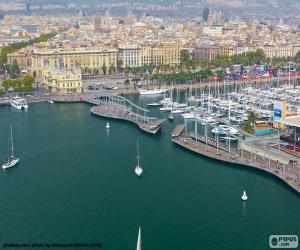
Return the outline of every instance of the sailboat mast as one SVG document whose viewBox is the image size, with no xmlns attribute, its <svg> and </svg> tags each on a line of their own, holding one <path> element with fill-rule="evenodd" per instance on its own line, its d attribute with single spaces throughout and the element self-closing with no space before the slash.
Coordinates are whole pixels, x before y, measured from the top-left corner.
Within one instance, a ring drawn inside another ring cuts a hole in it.
<svg viewBox="0 0 300 250">
<path fill-rule="evenodd" d="M 13 137 L 12 130 L 12 126 L 10 126 L 11 134 L 11 149 L 12 155 L 11 155 L 13 158 L 14 154 L 14 150 Z"/>
<path fill-rule="evenodd" d="M 139 145 L 137 140 L 137 155 L 138 167 L 140 165 L 139 160 L 140 160 L 139 151 Z"/>
</svg>

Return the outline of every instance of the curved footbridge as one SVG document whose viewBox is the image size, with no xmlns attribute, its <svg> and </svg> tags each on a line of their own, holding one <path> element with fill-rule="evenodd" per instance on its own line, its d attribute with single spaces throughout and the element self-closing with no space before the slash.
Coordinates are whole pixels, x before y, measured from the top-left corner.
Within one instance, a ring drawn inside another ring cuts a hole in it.
<svg viewBox="0 0 300 250">
<path fill-rule="evenodd" d="M 160 130 L 161 125 L 166 119 L 160 119 L 153 117 L 147 116 L 148 110 L 141 108 L 125 98 L 121 96 L 104 96 L 97 98 L 98 105 L 91 108 L 91 113 L 95 115 L 108 118 L 124 120 L 129 121 L 136 124 L 140 129 L 148 133 L 155 134 Z"/>
<path fill-rule="evenodd" d="M 90 112 L 95 115 L 107 118 L 123 120 L 131 122 L 135 124 L 142 130 L 148 133 L 152 134 L 156 134 L 160 129 L 162 123 L 167 119 L 160 119 L 153 117 L 148 116 L 149 110 L 140 107 L 130 101 L 124 97 L 110 94 L 105 94 L 99 95 L 92 94 L 94 95 L 83 95 L 65 96 L 57 97 L 53 99 L 54 102 L 69 103 L 80 102 L 84 102 L 95 106 L 91 108 Z"/>
</svg>

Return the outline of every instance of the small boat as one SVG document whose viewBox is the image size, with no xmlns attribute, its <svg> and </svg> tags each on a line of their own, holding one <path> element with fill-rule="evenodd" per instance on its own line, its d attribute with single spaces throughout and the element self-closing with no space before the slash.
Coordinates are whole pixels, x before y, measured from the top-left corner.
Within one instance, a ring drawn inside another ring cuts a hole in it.
<svg viewBox="0 0 300 250">
<path fill-rule="evenodd" d="M 48 103 L 53 104 L 54 104 L 54 101 L 53 100 L 49 100 Z"/>
<path fill-rule="evenodd" d="M 138 234 L 137 245 L 136 250 L 141 250 L 142 249 L 141 246 L 141 226 L 139 226 L 139 230 Z"/>
<path fill-rule="evenodd" d="M 12 126 L 10 127 L 11 131 L 10 139 L 11 143 L 11 155 L 7 160 L 2 166 L 3 169 L 5 169 L 13 167 L 18 164 L 18 163 L 20 159 L 16 157 L 15 158 L 14 151 L 13 137 L 12 130 Z"/>
<path fill-rule="evenodd" d="M 139 163 L 140 158 L 139 151 L 139 145 L 137 140 L 137 165 L 135 169 L 135 173 L 137 176 L 141 176 L 143 171 L 142 167 L 140 165 L 140 161 Z"/>
<path fill-rule="evenodd" d="M 244 202 L 245 201 L 248 199 L 246 192 L 247 191 L 243 191 L 243 194 L 241 198 Z"/>
<path fill-rule="evenodd" d="M 106 128 L 107 129 L 111 128 L 110 127 L 110 125 L 107 121 Z"/>
<path fill-rule="evenodd" d="M 171 114 L 169 114 L 168 117 L 169 120 L 172 121 L 174 120 L 174 116 Z"/>
<path fill-rule="evenodd" d="M 154 102 L 153 103 L 149 103 L 148 102 L 147 107 L 151 107 L 149 108 L 154 107 L 152 108 L 157 107 L 161 107 L 162 105 L 160 103 Z"/>
</svg>

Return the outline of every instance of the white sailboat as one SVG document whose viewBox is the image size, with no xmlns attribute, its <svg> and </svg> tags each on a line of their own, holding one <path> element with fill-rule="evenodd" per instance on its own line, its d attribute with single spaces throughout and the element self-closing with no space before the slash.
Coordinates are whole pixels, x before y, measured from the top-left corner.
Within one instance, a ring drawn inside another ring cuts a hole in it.
<svg viewBox="0 0 300 250">
<path fill-rule="evenodd" d="M 246 191 L 243 191 L 243 194 L 241 198 L 244 202 L 245 201 L 249 198 L 248 197 L 246 193 Z"/>
<path fill-rule="evenodd" d="M 138 163 L 135 169 L 135 173 L 137 176 L 141 176 L 142 175 L 143 169 L 141 168 L 139 160 L 140 160 L 139 149 L 139 145 L 137 140 L 137 163 Z"/>
<path fill-rule="evenodd" d="M 139 226 L 139 229 L 137 242 L 137 246 L 136 250 L 141 250 L 142 249 L 141 246 L 141 226 Z"/>
<path fill-rule="evenodd" d="M 18 163 L 20 159 L 16 157 L 15 158 L 14 151 L 13 137 L 12 130 L 12 126 L 10 127 L 11 131 L 10 137 L 11 145 L 11 155 L 7 160 L 2 166 L 3 169 L 5 169 L 13 167 L 18 164 Z"/>
</svg>

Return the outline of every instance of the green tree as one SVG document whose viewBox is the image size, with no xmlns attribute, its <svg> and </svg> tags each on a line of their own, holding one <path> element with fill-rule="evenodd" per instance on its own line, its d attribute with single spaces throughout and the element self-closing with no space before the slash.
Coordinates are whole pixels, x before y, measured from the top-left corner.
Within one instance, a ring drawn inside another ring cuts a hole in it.
<svg viewBox="0 0 300 250">
<path fill-rule="evenodd" d="M 189 61 L 190 59 L 190 55 L 188 50 L 186 49 L 184 49 L 180 51 L 180 60 L 181 64 L 183 64 Z"/>
<path fill-rule="evenodd" d="M 126 87 L 127 90 L 129 83 L 130 85 L 130 80 L 128 79 L 127 78 L 124 82 L 124 83 Z"/>
<path fill-rule="evenodd" d="M 118 60 L 117 63 L 117 72 L 121 74 L 122 74 L 122 69 L 123 61 L 122 60 Z"/>
<path fill-rule="evenodd" d="M 105 76 L 107 72 L 107 68 L 105 64 L 105 63 L 103 64 L 101 70 L 102 68 L 102 72 Z"/>
<path fill-rule="evenodd" d="M 16 60 L 15 59 L 11 65 L 9 65 L 9 74 L 12 79 L 14 79 L 20 76 L 21 71 L 20 70 Z"/>
<path fill-rule="evenodd" d="M 109 69 L 109 74 L 115 73 L 116 69 L 116 68 L 114 64 L 110 64 Z"/>
</svg>

